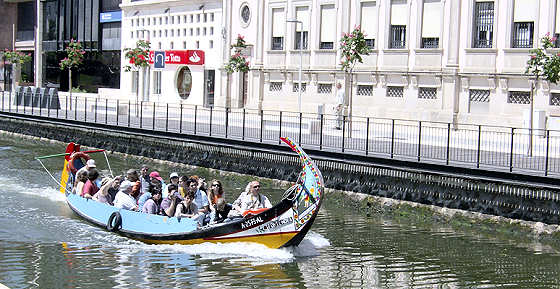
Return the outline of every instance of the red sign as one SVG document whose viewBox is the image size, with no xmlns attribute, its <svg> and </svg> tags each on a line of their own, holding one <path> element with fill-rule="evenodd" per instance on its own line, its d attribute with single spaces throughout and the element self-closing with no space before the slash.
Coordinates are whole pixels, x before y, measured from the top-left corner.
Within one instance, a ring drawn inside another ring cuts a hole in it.
<svg viewBox="0 0 560 289">
<path fill-rule="evenodd" d="M 200 50 L 165 50 L 165 64 L 173 64 L 200 65 L 204 65 L 205 55 L 204 51 Z M 149 56 L 149 63 L 153 65 L 154 59 L 154 51 L 150 51 Z"/>
</svg>

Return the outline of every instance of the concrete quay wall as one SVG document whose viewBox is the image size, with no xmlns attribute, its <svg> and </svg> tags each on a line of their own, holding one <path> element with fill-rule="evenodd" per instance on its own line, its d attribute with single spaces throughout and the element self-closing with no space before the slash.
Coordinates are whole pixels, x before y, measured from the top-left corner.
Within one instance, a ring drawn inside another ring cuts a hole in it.
<svg viewBox="0 0 560 289">
<path fill-rule="evenodd" d="M 554 224 L 560 224 L 560 188 L 555 186 L 494 179 L 487 179 L 465 175 L 423 170 L 346 159 L 338 154 L 331 155 L 310 150 L 309 155 L 316 161 L 324 176 L 326 187 L 338 190 L 348 191 L 382 197 L 512 218 Z M 73 142 L 92 147 L 103 148 L 107 150 L 215 169 L 295 182 L 300 166 L 297 158 L 286 145 L 283 149 L 275 145 L 247 143 L 218 138 L 171 134 L 135 129 L 97 125 L 88 127 L 72 122 L 56 122 L 45 120 L 32 120 L 16 117 L 0 117 L 0 130 L 67 142 Z"/>
</svg>

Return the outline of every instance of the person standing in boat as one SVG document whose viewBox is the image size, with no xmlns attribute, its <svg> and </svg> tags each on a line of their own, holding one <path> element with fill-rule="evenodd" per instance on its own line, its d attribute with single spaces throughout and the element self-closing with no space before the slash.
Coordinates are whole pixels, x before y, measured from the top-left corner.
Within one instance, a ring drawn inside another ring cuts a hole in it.
<svg viewBox="0 0 560 289">
<path fill-rule="evenodd" d="M 260 193 L 260 189 L 261 187 L 259 181 L 253 181 L 250 188 L 248 193 L 243 199 L 241 203 L 241 210 L 242 212 L 259 209 L 266 208 L 271 208 L 272 206 L 270 202 L 267 197 Z"/>
<path fill-rule="evenodd" d="M 138 206 L 135 199 L 131 196 L 133 185 L 133 183 L 127 180 L 121 183 L 118 193 L 117 193 L 114 201 L 114 205 L 116 208 L 130 210 L 134 211 L 138 211 Z"/>
<path fill-rule="evenodd" d="M 132 191 L 130 195 L 137 200 L 139 198 L 141 189 L 141 182 L 139 178 L 138 172 L 134 169 L 129 169 L 127 172 L 127 180 L 131 182 L 133 184 Z"/>
<path fill-rule="evenodd" d="M 148 192 L 148 187 L 150 183 L 151 179 L 150 175 L 149 174 L 149 167 L 146 165 L 142 165 L 142 166 L 140 170 L 140 174 L 139 178 L 141 183 L 141 194 Z"/>
<path fill-rule="evenodd" d="M 160 192 L 162 188 L 165 184 L 160 176 L 158 172 L 154 171 L 149 174 L 150 178 L 150 182 L 147 186 L 148 190 L 141 195 L 138 199 L 138 202 L 139 208 L 142 208 L 146 201 L 152 197 L 149 187 L 153 185 L 154 186 L 156 186 Z M 141 185 L 144 186 L 144 184 Z"/>
</svg>

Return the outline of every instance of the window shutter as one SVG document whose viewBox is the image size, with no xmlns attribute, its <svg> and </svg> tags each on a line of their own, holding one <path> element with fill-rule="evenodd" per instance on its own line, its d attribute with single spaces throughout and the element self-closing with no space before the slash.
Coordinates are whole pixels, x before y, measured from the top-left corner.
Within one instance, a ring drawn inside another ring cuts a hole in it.
<svg viewBox="0 0 560 289">
<path fill-rule="evenodd" d="M 515 0 L 514 13 L 514 22 L 532 22 L 536 21 L 537 17 L 537 13 L 538 1 L 530 0 Z"/>
<path fill-rule="evenodd" d="M 309 24 L 308 7 L 297 7 L 296 10 L 296 19 L 303 22 L 303 25 L 299 24 L 300 23 L 295 23 L 296 27 L 296 31 L 309 31 Z M 303 26 L 303 30 L 301 30 L 302 25 Z"/>
<path fill-rule="evenodd" d="M 441 4 L 440 0 L 424 0 L 423 12 L 422 37 L 431 38 L 440 38 L 441 22 Z"/>
<path fill-rule="evenodd" d="M 391 25 L 405 25 L 406 27 L 407 21 L 407 1 L 405 0 L 392 0 L 391 5 Z"/>
<path fill-rule="evenodd" d="M 376 2 L 372 1 L 370 2 L 361 2 L 361 25 L 362 31 L 366 34 L 365 39 L 376 39 L 377 27 L 378 19 Z"/>
<path fill-rule="evenodd" d="M 336 11 L 334 5 L 321 5 L 321 29 L 320 42 L 335 42 L 336 24 Z"/>
<path fill-rule="evenodd" d="M 273 37 L 284 37 L 284 32 L 286 22 L 285 21 L 284 13 L 284 9 L 280 8 L 274 8 L 276 9 L 272 9 L 273 19 Z"/>
</svg>

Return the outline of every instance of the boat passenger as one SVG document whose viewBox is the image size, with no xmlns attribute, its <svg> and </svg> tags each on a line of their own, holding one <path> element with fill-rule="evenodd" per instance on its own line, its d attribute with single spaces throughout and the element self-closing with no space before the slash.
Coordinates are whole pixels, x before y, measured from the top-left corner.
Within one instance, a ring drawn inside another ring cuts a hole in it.
<svg viewBox="0 0 560 289">
<path fill-rule="evenodd" d="M 80 171 L 85 172 L 89 172 L 92 168 L 96 168 L 96 164 L 94 159 L 89 159 L 83 167 L 78 170 L 78 174 Z"/>
<path fill-rule="evenodd" d="M 148 188 L 148 193 L 151 197 L 144 203 L 141 211 L 144 213 L 151 214 L 159 214 L 160 212 L 160 205 L 162 201 L 162 194 L 161 187 L 155 184 L 151 183 Z"/>
<path fill-rule="evenodd" d="M 109 194 L 109 190 L 113 185 L 114 180 L 115 182 L 115 178 L 111 179 L 112 178 L 104 177 L 101 183 L 101 187 L 97 193 L 93 196 L 93 200 L 94 200 L 111 205 L 113 205 L 113 197 Z"/>
<path fill-rule="evenodd" d="M 133 169 L 129 169 L 127 172 L 127 180 L 133 183 L 133 187 L 132 189 L 131 196 L 136 199 L 140 196 L 141 186 L 141 182 L 137 171 Z"/>
<path fill-rule="evenodd" d="M 260 189 L 261 187 L 259 181 L 253 181 L 251 187 L 249 191 L 246 195 L 242 200 L 241 205 L 241 210 L 242 212 L 264 208 L 271 208 L 272 206 L 270 202 L 267 197 L 260 193 Z"/>
<path fill-rule="evenodd" d="M 193 203 L 194 197 L 195 197 L 193 193 L 189 192 L 185 197 L 185 199 L 178 204 L 176 209 L 175 216 L 176 217 L 187 217 L 197 221 L 201 226 L 202 219 L 201 221 L 202 216 L 199 212 L 198 208 L 194 202 Z"/>
<path fill-rule="evenodd" d="M 182 175 L 179 180 L 178 185 L 178 191 L 180 194 L 182 199 L 183 198 L 184 198 L 188 190 L 187 188 L 188 186 L 187 182 L 189 178 L 185 175 Z"/>
<path fill-rule="evenodd" d="M 140 170 L 140 174 L 139 178 L 141 182 L 141 192 L 142 194 L 148 192 L 148 188 L 150 181 L 149 168 L 148 166 L 144 164 L 141 168 Z"/>
<path fill-rule="evenodd" d="M 123 176 L 117 176 L 113 179 L 112 184 L 108 189 L 108 193 L 113 201 L 114 200 L 117 193 L 119 190 L 120 185 L 124 178 Z"/>
<path fill-rule="evenodd" d="M 93 169 L 90 169 L 87 175 L 88 175 L 88 181 L 84 184 L 81 195 L 83 197 L 90 199 L 96 194 L 99 189 L 99 188 L 96 183 L 96 181 L 99 175 L 98 171 L 94 168 L 91 168 Z"/>
<path fill-rule="evenodd" d="M 199 188 L 199 182 L 195 179 L 190 177 L 187 181 L 187 192 L 190 193 L 194 194 L 194 198 L 193 202 L 197 205 L 199 212 L 203 214 L 207 214 L 210 210 L 209 209 L 209 204 L 208 199 L 206 194 L 202 192 Z"/>
<path fill-rule="evenodd" d="M 121 183 L 118 193 L 117 193 L 114 201 L 114 205 L 116 208 L 130 210 L 134 211 L 138 211 L 138 207 L 135 199 L 131 196 L 133 185 L 133 183 L 127 180 Z"/>
<path fill-rule="evenodd" d="M 87 176 L 87 172 L 85 169 L 84 171 L 78 172 L 77 171 L 76 177 L 77 175 L 75 184 L 73 188 L 73 193 L 77 194 L 81 196 L 82 195 L 83 187 L 87 181 L 88 180 Z"/>
<path fill-rule="evenodd" d="M 177 190 L 178 189 L 176 185 L 170 184 L 171 185 L 167 186 L 168 190 L 168 196 L 162 200 L 160 211 L 161 209 L 161 214 L 165 216 L 172 217 L 175 215 L 175 212 L 177 204 L 183 200 Z"/>
<path fill-rule="evenodd" d="M 179 176 L 177 172 L 174 172 L 170 174 L 170 176 L 169 183 L 172 184 L 178 185 L 179 183 Z M 162 195 L 162 196 L 166 197 L 167 187 L 167 185 L 166 184 L 163 188 L 164 195 Z"/>
<path fill-rule="evenodd" d="M 207 182 L 206 184 L 205 179 L 200 177 L 196 175 L 193 175 L 189 177 L 192 178 L 196 180 L 198 185 L 198 190 L 200 190 L 204 192 L 207 192 Z"/>
<path fill-rule="evenodd" d="M 244 191 L 242 191 L 238 197 L 232 204 L 232 208 L 228 214 L 228 218 L 232 219 L 242 217 L 243 212 L 241 208 L 241 204 L 243 199 L 244 199 L 248 192 L 251 188 L 253 182 L 249 182 L 246 187 Z"/>
<path fill-rule="evenodd" d="M 148 191 L 144 193 L 138 198 L 138 202 L 139 208 L 143 208 L 144 203 L 149 199 L 153 196 L 152 195 L 149 188 L 151 186 L 156 186 L 159 191 L 161 192 L 162 187 L 164 183 L 163 184 L 163 180 L 160 176 L 159 178 L 159 173 L 155 172 L 151 172 L 153 173 L 150 173 L 150 182 L 148 185 Z"/>
<path fill-rule="evenodd" d="M 232 207 L 231 205 L 226 202 L 222 184 L 219 180 L 214 179 L 209 183 L 211 183 L 209 191 L 207 196 L 210 203 L 210 221 L 214 223 L 223 221 L 227 216 Z"/>
</svg>

